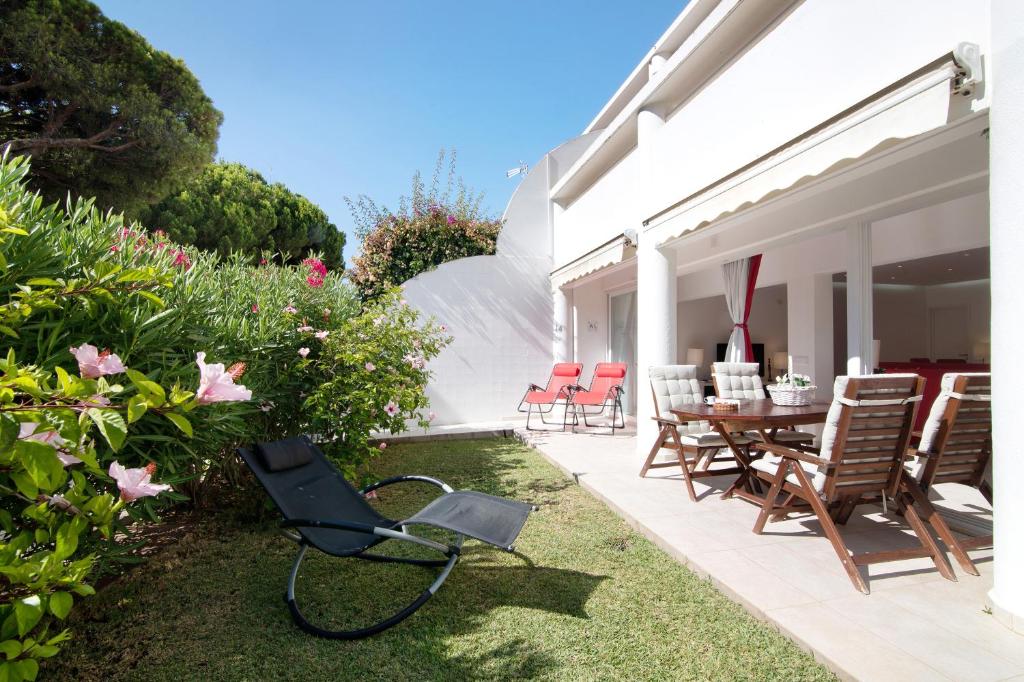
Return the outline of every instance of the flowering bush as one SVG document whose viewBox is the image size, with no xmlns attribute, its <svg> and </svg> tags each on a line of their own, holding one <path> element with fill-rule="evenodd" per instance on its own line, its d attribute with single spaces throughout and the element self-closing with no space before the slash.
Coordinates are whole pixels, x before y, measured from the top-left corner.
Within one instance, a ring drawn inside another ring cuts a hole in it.
<svg viewBox="0 0 1024 682">
<path fill-rule="evenodd" d="M 446 155 L 441 151 L 430 190 L 426 189 L 418 173 L 414 176 L 412 196 L 402 200 L 396 213 L 379 206 L 363 195 L 355 201 L 347 200 L 357 224 L 357 233 L 362 242 L 360 255 L 353 259 L 352 280 L 359 289 L 364 299 L 371 299 L 423 272 L 431 270 L 443 263 L 465 257 L 494 254 L 502 222 L 482 215 L 480 208 L 482 195 L 475 195 L 459 180 L 455 189 L 455 156 L 453 152 L 446 189 L 441 190 L 439 180 Z"/>
<path fill-rule="evenodd" d="M 260 266 L 250 266 L 241 255 L 226 259 L 173 243 L 159 231 L 150 232 L 80 200 L 66 207 L 48 206 L 25 188 L 26 160 L 0 158 L 0 408 L 0 636 L 0 680 L 35 679 L 38 659 L 54 655 L 69 633 L 54 630 L 54 620 L 64 619 L 77 597 L 92 593 L 87 581 L 97 565 L 118 549 L 110 537 L 118 527 L 155 519 L 162 505 L 201 500 L 222 471 L 233 471 L 237 445 L 304 432 L 322 433 L 331 443 L 330 454 L 351 473 L 373 452 L 364 442 L 371 430 L 401 430 L 405 418 L 424 420 L 426 363 L 448 339 L 442 329 L 430 323 L 420 327 L 415 312 L 389 294 L 363 312 L 356 289 L 314 255 L 296 267 L 278 265 L 275 254 L 265 253 Z"/>
<path fill-rule="evenodd" d="M 359 475 L 357 469 L 375 453 L 368 440 L 372 432 L 399 432 L 405 429 L 406 420 L 414 420 L 426 428 L 431 419 L 424 391 L 430 375 L 426 364 L 451 340 L 444 326 L 431 322 L 419 326 L 419 312 L 400 301 L 397 291 L 389 291 L 369 306 L 362 314 L 347 320 L 337 332 L 324 337 L 305 360 L 307 370 L 324 379 L 304 402 L 311 418 L 311 430 L 323 437 L 328 451 L 352 479 Z"/>
</svg>

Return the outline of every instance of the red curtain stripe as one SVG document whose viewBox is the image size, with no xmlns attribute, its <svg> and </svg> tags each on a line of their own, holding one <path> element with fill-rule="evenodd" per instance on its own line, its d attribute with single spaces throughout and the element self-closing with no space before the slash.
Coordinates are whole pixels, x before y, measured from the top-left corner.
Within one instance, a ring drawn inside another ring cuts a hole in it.
<svg viewBox="0 0 1024 682">
<path fill-rule="evenodd" d="M 742 323 L 738 325 L 742 330 L 744 338 L 745 354 L 745 362 L 754 362 L 755 358 L 748 326 L 748 322 L 752 305 L 752 300 L 757 280 L 762 254 L 758 254 L 750 258 L 744 314 Z"/>
</svg>

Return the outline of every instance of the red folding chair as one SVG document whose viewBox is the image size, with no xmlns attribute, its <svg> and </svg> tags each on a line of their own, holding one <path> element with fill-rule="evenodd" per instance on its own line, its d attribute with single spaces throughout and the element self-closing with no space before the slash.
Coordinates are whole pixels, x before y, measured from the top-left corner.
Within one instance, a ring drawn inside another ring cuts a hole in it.
<svg viewBox="0 0 1024 682">
<path fill-rule="evenodd" d="M 527 390 L 517 409 L 521 412 L 526 412 L 528 416 L 526 426 L 528 430 L 535 430 L 530 427 L 530 419 L 535 405 L 543 424 L 554 425 L 544 420 L 544 415 L 551 412 L 560 401 L 565 405 L 562 427 L 564 431 L 568 421 L 569 407 L 572 392 L 578 388 L 578 383 L 583 365 L 578 363 L 556 363 L 545 388 L 532 383 Z M 528 408 L 523 410 L 524 405 Z"/>
<path fill-rule="evenodd" d="M 578 423 L 578 415 L 582 414 L 584 423 L 588 427 L 600 425 L 589 425 L 587 407 L 599 407 L 598 411 L 589 413 L 589 417 L 601 414 L 610 406 L 612 410 L 612 418 L 611 427 L 613 436 L 615 428 L 625 428 L 624 417 L 621 399 L 623 392 L 627 366 L 625 363 L 597 363 L 590 386 L 586 391 L 579 385 L 571 392 L 570 401 L 574 416 L 573 431 Z M 618 415 L 620 422 L 616 424 L 616 415 Z"/>
</svg>

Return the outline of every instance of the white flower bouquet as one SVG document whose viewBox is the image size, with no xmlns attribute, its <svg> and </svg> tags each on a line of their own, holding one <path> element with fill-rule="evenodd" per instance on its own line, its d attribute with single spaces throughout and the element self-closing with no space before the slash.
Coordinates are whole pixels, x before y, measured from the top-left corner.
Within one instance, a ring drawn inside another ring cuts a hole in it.
<svg viewBox="0 0 1024 682">
<path fill-rule="evenodd" d="M 773 401 L 778 405 L 791 406 L 801 406 L 811 404 L 815 396 L 816 388 L 812 383 L 811 378 L 807 375 L 788 373 L 776 377 L 776 383 L 766 386 Z"/>
</svg>

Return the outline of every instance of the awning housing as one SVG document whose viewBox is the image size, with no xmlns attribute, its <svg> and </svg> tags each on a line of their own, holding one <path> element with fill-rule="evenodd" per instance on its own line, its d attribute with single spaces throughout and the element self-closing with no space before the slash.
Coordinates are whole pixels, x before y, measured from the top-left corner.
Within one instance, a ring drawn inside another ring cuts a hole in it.
<svg viewBox="0 0 1024 682">
<path fill-rule="evenodd" d="M 599 246 L 571 262 L 557 269 L 551 273 L 551 285 L 553 289 L 561 288 L 576 280 L 634 258 L 636 254 L 636 248 L 634 242 L 625 235 L 620 235 Z"/>
<path fill-rule="evenodd" d="M 952 98 L 973 91 L 975 74 L 958 63 L 952 52 L 912 74 L 719 180 L 657 213 L 644 221 L 644 234 L 651 234 L 660 243 L 674 239 L 788 191 L 900 142 L 943 126 L 955 118 Z M 957 48 L 959 53 L 974 46 L 965 44 Z"/>
</svg>

